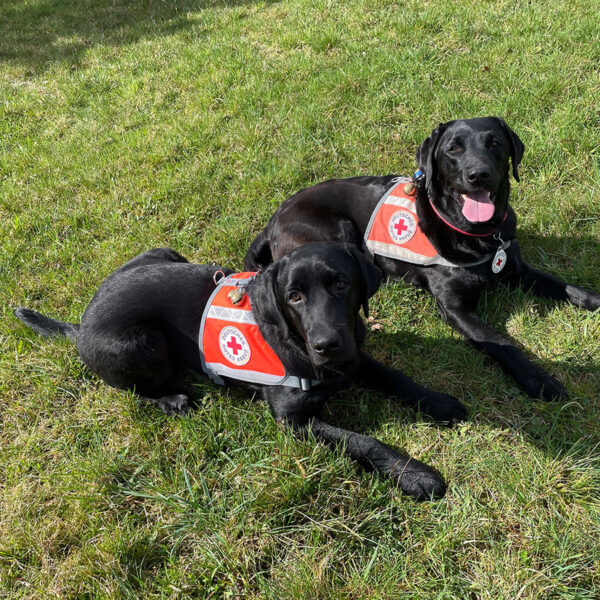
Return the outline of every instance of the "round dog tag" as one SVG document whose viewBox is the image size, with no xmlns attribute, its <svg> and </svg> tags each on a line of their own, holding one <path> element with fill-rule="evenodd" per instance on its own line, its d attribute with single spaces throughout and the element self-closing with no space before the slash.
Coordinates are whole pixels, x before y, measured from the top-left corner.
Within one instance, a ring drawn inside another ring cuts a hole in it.
<svg viewBox="0 0 600 600">
<path fill-rule="evenodd" d="M 506 263 L 507 259 L 507 255 L 503 248 L 499 248 L 496 253 L 492 261 L 492 265 L 491 266 L 493 273 L 499 273 L 504 267 Z"/>
</svg>

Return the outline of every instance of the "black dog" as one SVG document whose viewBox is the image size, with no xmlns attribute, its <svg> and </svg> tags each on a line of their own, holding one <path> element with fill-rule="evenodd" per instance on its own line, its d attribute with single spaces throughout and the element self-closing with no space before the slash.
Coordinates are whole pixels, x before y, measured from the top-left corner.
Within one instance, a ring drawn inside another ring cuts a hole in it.
<svg viewBox="0 0 600 600">
<path fill-rule="evenodd" d="M 341 443 L 351 456 L 365 466 L 390 476 L 402 490 L 417 499 L 443 496 L 446 484 L 431 468 L 368 437 L 329 425 L 316 418 L 328 394 L 352 381 L 397 397 L 439 420 L 450 421 L 465 417 L 465 410 L 457 398 L 426 390 L 398 371 L 384 366 L 360 351 L 365 328 L 358 314 L 361 306 L 366 314 L 368 298 L 375 293 L 381 281 L 382 273 L 351 245 L 323 242 L 302 247 L 272 265 L 240 287 L 240 281 L 228 277 L 232 272 L 213 266 L 191 264 L 171 249 L 154 249 L 139 255 L 114 272 L 103 282 L 84 313 L 80 326 L 51 319 L 27 308 L 17 308 L 14 314 L 32 329 L 45 336 L 65 336 L 76 342 L 80 357 L 87 366 L 109 384 L 120 389 L 133 389 L 168 412 L 185 413 L 189 398 L 177 388 L 178 368 L 183 365 L 201 373 L 205 368 L 218 383 L 241 384 L 262 394 L 276 418 L 299 432 L 309 428 L 317 438 L 331 444 Z M 273 352 L 286 376 L 269 385 L 275 375 L 248 371 L 248 357 Z M 236 322 L 227 327 L 220 325 L 216 328 L 218 339 L 199 350 L 199 336 L 203 340 L 210 319 L 219 324 L 224 313 Z M 253 322 L 260 333 L 263 347 L 251 348 L 246 340 Z M 214 355 L 229 357 L 227 366 L 215 367 Z M 220 295 L 226 283 L 232 288 L 226 297 Z M 237 370 L 243 364 L 246 381 Z M 216 276 L 223 278 L 217 287 Z"/>
<path fill-rule="evenodd" d="M 527 289 L 540 296 L 563 301 L 591 310 L 600 308 L 600 295 L 592 291 L 565 283 L 555 277 L 532 268 L 523 261 L 516 238 L 516 217 L 509 204 L 509 158 L 516 181 L 524 145 L 502 118 L 489 117 L 454 121 L 439 125 L 417 150 L 418 171 L 412 181 L 404 182 L 393 176 L 363 177 L 328 181 L 300 191 L 282 204 L 250 247 L 245 260 L 245 268 L 259 269 L 301 245 L 320 240 L 333 240 L 352 243 L 367 250 L 387 275 L 402 278 L 429 291 L 435 298 L 442 316 L 457 330 L 500 363 L 530 397 L 548 400 L 567 397 L 567 392 L 559 382 L 529 360 L 524 353 L 482 322 L 476 314 L 477 300 L 484 289 L 498 282 Z M 370 220 L 381 199 L 388 212 L 381 215 L 382 221 Z M 398 195 L 382 199 L 395 184 Z M 377 226 L 385 241 L 377 241 Z"/>
</svg>

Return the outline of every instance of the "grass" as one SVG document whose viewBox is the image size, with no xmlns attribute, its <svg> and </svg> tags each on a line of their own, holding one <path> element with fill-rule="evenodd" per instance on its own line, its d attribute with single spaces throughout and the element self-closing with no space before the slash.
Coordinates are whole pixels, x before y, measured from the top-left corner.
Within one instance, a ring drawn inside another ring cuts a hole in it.
<svg viewBox="0 0 600 600">
<path fill-rule="evenodd" d="M 382 480 L 321 445 L 295 439 L 274 424 L 265 406 L 244 394 L 195 381 L 198 410 L 182 419 L 169 419 L 131 396 L 108 388 L 83 367 L 69 343 L 43 341 L 16 322 L 10 310 L 19 304 L 76 322 L 99 282 L 118 265 L 147 247 L 170 245 L 194 261 L 241 267 L 245 249 L 279 203 L 296 190 L 333 176 L 413 172 L 415 148 L 440 121 L 495 113 L 504 116 L 527 145 L 519 185 L 512 190 L 524 252 L 532 263 L 578 283 L 600 290 L 600 226 L 595 205 L 600 191 L 600 110 L 598 8 L 590 2 L 336 1 L 332 0 L 244 1 L 6 0 L 0 7 L 0 403 L 0 598 L 167 598 L 591 600 L 600 597 L 599 316 L 503 290 L 481 300 L 485 321 L 516 338 L 530 355 L 567 385 L 572 399 L 563 405 L 529 401 L 500 370 L 442 323 L 429 296 L 399 283 L 385 286 L 372 302 L 372 313 L 383 328 L 369 333 L 369 351 L 432 387 L 457 395 L 470 407 L 470 422 L 450 430 L 434 426 L 387 398 L 353 388 L 329 402 L 330 419 L 406 449 L 441 470 L 451 485 L 441 502 L 414 504 Z"/>
</svg>

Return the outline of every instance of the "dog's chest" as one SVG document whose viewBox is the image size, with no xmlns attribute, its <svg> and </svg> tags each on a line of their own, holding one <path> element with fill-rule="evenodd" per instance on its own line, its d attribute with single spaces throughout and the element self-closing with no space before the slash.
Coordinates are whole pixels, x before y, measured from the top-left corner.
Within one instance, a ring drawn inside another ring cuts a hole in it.
<svg viewBox="0 0 600 600">
<path fill-rule="evenodd" d="M 245 287 L 250 280 L 255 277 L 257 273 L 237 273 L 223 279 L 217 286 L 206 305 L 201 322 L 199 334 L 199 347 L 203 371 L 217 384 L 225 384 L 224 377 L 251 384 L 294 387 L 306 390 L 319 382 L 301 378 L 288 374 L 282 362 L 261 333 L 252 308 L 249 297 L 245 292 Z"/>
</svg>

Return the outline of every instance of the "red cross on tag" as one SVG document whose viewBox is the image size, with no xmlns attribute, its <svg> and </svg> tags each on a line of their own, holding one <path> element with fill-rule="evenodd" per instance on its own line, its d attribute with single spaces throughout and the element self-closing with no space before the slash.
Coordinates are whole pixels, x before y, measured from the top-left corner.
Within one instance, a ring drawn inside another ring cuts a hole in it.
<svg viewBox="0 0 600 600">
<path fill-rule="evenodd" d="M 499 248 L 493 258 L 491 266 L 493 273 L 498 273 L 504 268 L 507 259 L 507 255 L 503 248 Z"/>
</svg>

